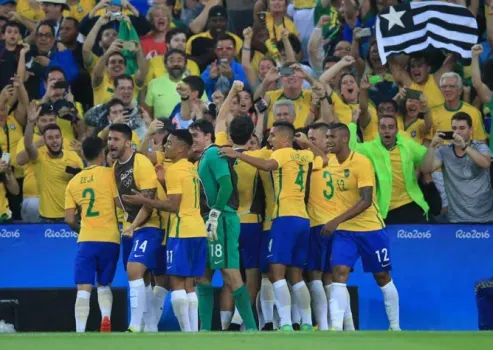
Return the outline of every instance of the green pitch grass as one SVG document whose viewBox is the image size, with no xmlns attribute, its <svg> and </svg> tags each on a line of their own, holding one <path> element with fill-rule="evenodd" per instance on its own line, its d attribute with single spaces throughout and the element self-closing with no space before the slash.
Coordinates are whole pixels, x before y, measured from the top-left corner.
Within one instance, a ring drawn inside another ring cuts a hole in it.
<svg viewBox="0 0 493 350">
<path fill-rule="evenodd" d="M 247 349 L 262 350 L 318 350 L 323 349 L 342 350 L 434 350 L 493 349 L 493 332 L 358 332 L 344 333 L 322 332 L 305 333 L 299 332 L 289 334 L 277 332 L 267 333 L 209 333 L 187 334 L 175 332 L 173 333 L 142 334 L 114 333 L 110 334 L 90 333 L 83 334 L 67 333 L 34 333 L 0 334 L 0 349 L 5 350 L 133 350 L 147 349 L 197 350 L 218 350 L 222 349 L 239 350 Z"/>
</svg>

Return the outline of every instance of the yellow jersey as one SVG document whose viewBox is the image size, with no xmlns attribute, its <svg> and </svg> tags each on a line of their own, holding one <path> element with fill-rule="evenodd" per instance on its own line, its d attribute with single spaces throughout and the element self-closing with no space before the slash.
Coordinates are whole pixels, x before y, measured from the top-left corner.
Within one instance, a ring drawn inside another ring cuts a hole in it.
<svg viewBox="0 0 493 350">
<path fill-rule="evenodd" d="M 360 199 L 360 188 L 369 187 L 373 187 L 372 205 L 359 215 L 339 225 L 338 230 L 342 230 L 358 232 L 362 232 L 379 230 L 385 227 L 376 202 L 376 183 L 374 169 L 370 160 L 359 153 L 351 152 L 350 156 L 340 165 L 336 157 L 332 157 L 329 161 L 328 170 L 331 176 L 327 176 L 327 187 L 335 187 L 335 198 L 338 216 L 354 206 Z"/>
<path fill-rule="evenodd" d="M 6 189 L 4 183 L 0 181 L 0 222 L 2 222 L 2 220 L 7 220 L 11 218 L 12 214 L 9 208 L 9 202 L 8 202 Z"/>
<path fill-rule="evenodd" d="M 265 95 L 269 97 L 270 102 L 268 108 L 268 117 L 267 128 L 271 128 L 274 122 L 275 118 L 273 112 L 273 107 L 275 103 L 279 100 L 290 100 L 294 103 L 295 107 L 296 117 L 294 121 L 294 128 L 301 128 L 305 126 L 306 119 L 310 111 L 312 98 L 312 91 L 303 89 L 301 93 L 298 97 L 294 99 L 290 99 L 284 96 L 283 89 L 277 89 L 279 90 L 269 91 Z"/>
<path fill-rule="evenodd" d="M 73 125 L 72 125 L 71 121 L 58 117 L 56 119 L 56 123 L 60 128 L 65 142 L 65 138 L 69 143 L 77 138 L 76 137 L 76 136 Z M 78 102 L 74 102 L 74 104 L 77 110 L 79 117 L 82 118 L 84 117 L 84 111 L 82 105 Z M 35 132 L 39 132 L 39 130 L 37 126 L 34 127 Z M 40 99 L 35 101 L 39 104 L 40 103 Z"/>
<path fill-rule="evenodd" d="M 199 33 L 192 36 L 188 39 L 186 46 L 186 53 L 189 57 L 192 53 L 192 44 L 194 40 L 198 38 L 202 38 L 213 39 L 212 35 L 211 35 L 210 31 L 206 31 L 206 32 Z M 227 34 L 234 38 L 235 42 L 236 50 L 237 55 L 239 55 L 243 46 L 243 40 L 238 36 L 228 31 L 225 33 Z"/>
<path fill-rule="evenodd" d="M 290 148 L 283 148 L 273 152 L 270 159 L 274 159 L 278 164 L 278 169 L 272 172 L 274 187 L 276 195 L 276 199 L 273 219 L 284 216 L 294 216 L 304 218 L 308 218 L 305 201 L 307 186 L 307 182 L 312 168 L 311 164 L 314 159 L 313 152 L 305 150 L 301 151 Z"/>
<path fill-rule="evenodd" d="M 4 127 L 0 127 L 0 146 L 5 153 L 10 153 L 11 159 L 11 163 L 14 167 L 14 176 L 17 178 L 22 178 L 24 175 L 22 167 L 18 166 L 16 161 L 17 149 L 20 140 L 23 139 L 23 128 L 17 121 L 12 114 L 8 116 Z"/>
<path fill-rule="evenodd" d="M 239 206 L 237 212 L 240 219 L 240 223 L 262 223 L 262 215 L 264 214 L 265 196 L 262 184 L 259 175 L 259 171 L 254 167 L 243 161 L 237 158 L 233 166 L 233 167 L 237 175 L 237 188 L 239 200 Z M 263 158 L 265 152 L 261 149 L 256 151 L 244 151 L 243 153 L 250 156 Z"/>
<path fill-rule="evenodd" d="M 271 172 L 259 171 L 259 175 L 262 182 L 264 192 L 265 202 L 265 209 L 263 227 L 263 231 L 267 231 L 271 229 L 275 205 L 275 191 L 273 182 Z M 260 150 L 263 151 L 262 158 L 267 159 L 272 155 L 272 150 L 265 147 Z"/>
<path fill-rule="evenodd" d="M 422 92 L 426 98 L 429 109 L 442 104 L 446 101 L 445 100 L 439 86 L 436 82 L 433 74 L 429 74 L 428 80 L 424 84 L 420 85 L 414 82 L 408 87 L 411 89 L 417 90 Z"/>
<path fill-rule="evenodd" d="M 337 214 L 337 210 L 334 198 L 334 185 L 331 180 L 331 175 L 328 166 L 322 168 L 322 167 L 315 164 L 311 177 L 310 186 L 310 192 L 307 206 L 307 210 L 310 220 L 310 226 L 313 227 L 322 225 L 333 219 Z M 334 156 L 329 154 L 329 159 Z"/>
<path fill-rule="evenodd" d="M 223 131 L 219 131 L 215 136 L 215 144 L 221 147 L 224 146 L 231 146 L 231 141 L 230 143 L 229 137 L 227 133 Z"/>
<path fill-rule="evenodd" d="M 379 120 L 375 106 L 370 102 L 369 101 L 368 107 L 368 111 L 370 118 L 370 120 L 368 124 L 362 131 L 363 135 L 363 139 L 365 142 L 374 140 L 378 135 L 379 133 Z M 359 105 L 357 104 L 350 104 L 351 109 L 359 109 Z"/>
<path fill-rule="evenodd" d="M 348 125 L 352 120 L 352 111 L 359 108 L 359 103 L 346 103 L 337 92 L 333 91 L 330 96 L 334 109 L 334 113 L 341 123 Z M 376 113 L 376 109 L 370 102 L 368 108 L 370 115 L 371 119 L 369 124 L 365 130 L 368 130 L 367 133 L 369 136 L 371 134 L 373 138 L 378 134 L 378 117 Z M 376 126 L 376 135 L 375 132 L 375 124 Z"/>
<path fill-rule="evenodd" d="M 143 155 L 138 153 L 133 153 L 129 160 L 123 163 L 116 161 L 113 166 L 113 172 L 118 189 L 118 193 L 125 215 L 124 229 L 134 221 L 142 206 L 128 204 L 122 200 L 122 195 L 133 195 L 132 190 L 136 190 L 141 192 L 147 190 L 156 190 L 156 198 L 160 199 L 160 189 L 163 189 L 158 183 L 157 177 L 153 165 L 149 159 Z M 162 219 L 157 210 L 153 209 L 151 214 L 145 223 L 137 228 L 151 227 L 163 229 L 162 223 Z"/>
<path fill-rule="evenodd" d="M 21 15 L 27 19 L 31 21 L 38 22 L 44 19 L 45 15 L 40 3 L 36 1 L 28 0 L 18 0 L 17 2 L 16 11 Z"/>
<path fill-rule="evenodd" d="M 149 68 L 148 73 L 146 79 L 146 85 L 150 84 L 150 81 L 156 78 L 163 76 L 168 73 L 165 65 L 163 56 L 157 56 L 148 60 Z M 186 68 L 188 76 L 200 76 L 200 70 L 196 62 L 188 58 Z"/>
<path fill-rule="evenodd" d="M 105 103 L 111 100 L 114 96 L 115 89 L 114 82 L 110 77 L 106 70 L 103 76 L 103 81 L 97 87 L 93 87 L 94 105 Z M 132 79 L 134 80 L 134 84 L 133 99 L 136 100 L 140 91 L 142 88 L 142 86 L 137 86 L 134 75 L 132 75 Z"/>
<path fill-rule="evenodd" d="M 63 149 L 62 158 L 52 158 L 49 154 L 47 147 L 43 147 L 38 150 L 38 158 L 32 162 L 34 169 L 34 173 L 37 180 L 38 191 L 40 200 L 39 205 L 39 213 L 41 217 L 51 219 L 57 219 L 64 218 L 65 191 L 67 186 L 73 175 L 67 172 L 67 167 L 82 169 L 84 168 L 82 160 L 75 152 Z"/>
<path fill-rule="evenodd" d="M 315 7 L 317 2 L 317 0 L 294 0 L 293 2 L 294 8 L 295 10 L 302 9 L 310 9 Z"/>
<path fill-rule="evenodd" d="M 68 184 L 65 193 L 65 209 L 78 209 L 81 216 L 81 222 L 80 231 L 78 237 L 78 242 L 103 242 L 120 243 L 120 233 L 117 220 L 116 212 L 115 199 L 118 195 L 112 169 L 101 166 L 90 166 L 73 177 Z"/>
<path fill-rule="evenodd" d="M 39 197 L 36 178 L 34 172 L 34 165 L 30 162 L 22 166 L 24 172 L 23 193 L 23 198 L 28 198 Z M 16 154 L 18 154 L 25 150 L 24 143 L 24 137 L 22 137 L 18 143 L 17 146 Z M 70 144 L 64 137 L 62 148 L 70 151 Z M 33 139 L 33 143 L 36 143 L 41 136 L 41 135 L 35 133 Z M 43 146 L 37 149 L 46 149 L 46 146 Z"/>
<path fill-rule="evenodd" d="M 445 104 L 436 107 L 431 110 L 433 124 L 432 129 L 427 138 L 431 140 L 437 131 L 437 130 L 444 131 L 452 131 L 451 120 L 454 115 L 459 112 L 467 113 L 471 117 L 473 132 L 472 139 L 478 141 L 485 141 L 488 137 L 483 124 L 481 112 L 475 107 L 462 101 L 457 109 L 448 109 Z"/>
<path fill-rule="evenodd" d="M 409 125 L 405 126 L 403 117 L 399 115 L 400 116 L 396 116 L 398 127 L 399 133 L 404 136 L 408 137 L 420 144 L 424 144 L 423 143 L 427 135 L 425 133 L 425 122 L 423 119 L 417 118 Z"/>
<path fill-rule="evenodd" d="M 183 238 L 206 237 L 206 229 L 205 224 L 200 213 L 200 180 L 196 169 L 192 163 L 185 159 L 182 159 L 177 162 L 170 165 L 165 175 L 167 192 L 167 195 L 181 195 L 181 201 L 178 213 L 170 213 L 170 219 L 168 225 L 168 237 L 173 238 Z"/>
<path fill-rule="evenodd" d="M 77 5 L 71 5 L 69 11 L 65 10 L 63 13 L 64 17 L 72 17 L 76 19 L 80 22 L 95 6 L 97 1 L 93 0 L 80 0 Z"/>
<path fill-rule="evenodd" d="M 299 37 L 299 33 L 293 21 L 288 17 L 284 16 L 281 23 L 277 24 L 274 23 L 274 19 L 271 13 L 267 11 L 265 19 L 265 25 L 269 32 L 269 37 L 274 45 L 279 41 L 281 41 L 281 31 L 285 28 L 288 30 L 289 34 L 293 34 Z"/>
<path fill-rule="evenodd" d="M 390 158 L 392 171 L 392 191 L 390 204 L 389 209 L 390 210 L 396 209 L 404 205 L 411 203 L 412 201 L 405 187 L 404 177 L 403 172 L 403 164 L 402 166 L 400 147 L 395 147 L 389 151 Z"/>
<path fill-rule="evenodd" d="M 156 151 L 156 160 L 157 160 L 156 164 L 162 165 L 165 171 L 173 164 L 170 160 L 165 158 L 165 152 Z M 170 213 L 165 211 L 158 211 L 161 218 L 162 224 L 162 229 L 166 228 L 166 232 L 170 229 L 168 228 L 169 223 Z M 166 189 L 164 188 L 158 182 L 158 186 L 157 197 L 158 199 L 163 201 L 167 199 Z M 166 245 L 166 241 L 167 237 L 166 238 L 166 234 L 163 240 L 162 245 Z"/>
</svg>

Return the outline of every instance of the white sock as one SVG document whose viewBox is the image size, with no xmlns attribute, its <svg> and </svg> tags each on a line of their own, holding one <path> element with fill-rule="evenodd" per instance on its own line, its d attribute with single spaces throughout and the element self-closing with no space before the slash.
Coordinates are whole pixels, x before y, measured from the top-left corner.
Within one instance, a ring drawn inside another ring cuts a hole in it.
<svg viewBox="0 0 493 350">
<path fill-rule="evenodd" d="M 75 304 L 75 314 L 76 328 L 76 332 L 81 333 L 85 332 L 86 328 L 87 320 L 89 315 L 90 309 L 90 292 L 86 291 L 78 291 Z"/>
<path fill-rule="evenodd" d="M 100 308 L 102 319 L 106 317 L 111 318 L 112 305 L 113 301 L 113 297 L 112 292 L 109 286 L 101 286 L 97 288 L 98 296 L 98 303 Z"/>
<path fill-rule="evenodd" d="M 168 290 L 164 288 L 159 286 L 155 286 L 153 290 L 156 313 L 155 312 L 156 320 L 156 324 L 158 325 L 161 319 L 162 314 L 163 312 L 164 302 L 168 294 Z"/>
<path fill-rule="evenodd" d="M 328 305 L 326 296 L 323 285 L 321 280 L 314 280 L 308 284 L 310 292 L 313 308 L 315 312 L 315 316 L 320 331 L 328 330 L 327 313 Z"/>
<path fill-rule="evenodd" d="M 344 315 L 347 305 L 346 284 L 342 283 L 332 283 L 331 288 L 331 295 L 329 303 L 331 319 L 332 327 L 334 329 L 337 331 L 343 331 L 343 321 Z"/>
<path fill-rule="evenodd" d="M 178 290 L 172 291 L 171 296 L 171 301 L 174 312 L 179 322 L 181 330 L 184 332 L 190 332 L 191 330 L 190 326 L 189 311 L 189 300 L 186 292 L 183 288 L 182 290 Z"/>
<path fill-rule="evenodd" d="M 273 285 L 268 278 L 261 278 L 261 286 L 259 296 L 260 294 L 260 301 L 262 312 L 263 318 L 266 323 L 273 322 L 274 304 L 274 289 Z"/>
<path fill-rule="evenodd" d="M 310 307 L 311 300 L 309 291 L 304 281 L 302 281 L 292 286 L 295 297 L 295 300 L 298 307 L 299 313 L 300 311 L 301 319 L 303 324 L 312 325 L 312 318 L 311 305 Z"/>
<path fill-rule="evenodd" d="M 232 323 L 238 325 L 242 325 L 243 323 L 243 321 L 241 317 L 237 308 L 235 306 L 235 312 L 234 310 L 233 316 L 231 322 Z"/>
<path fill-rule="evenodd" d="M 387 315 L 390 325 L 390 329 L 395 330 L 400 330 L 399 315 L 399 297 L 398 292 L 392 280 L 390 282 L 381 288 L 383 294 L 385 307 Z"/>
<path fill-rule="evenodd" d="M 330 304 L 331 288 L 331 284 L 329 284 L 324 286 L 326 296 L 327 304 L 327 320 L 329 329 L 333 328 L 332 327 L 331 324 L 330 311 L 329 302 Z"/>
<path fill-rule="evenodd" d="M 285 279 L 273 283 L 274 292 L 276 305 L 280 318 L 280 322 L 281 326 L 288 325 L 292 325 L 291 316 L 291 297 L 287 283 Z"/>
<path fill-rule="evenodd" d="M 146 311 L 144 314 L 144 325 L 145 323 L 144 330 L 146 332 L 158 332 L 157 325 L 157 317 L 156 315 L 158 312 L 152 285 L 146 285 L 146 302 L 147 306 Z"/>
<path fill-rule="evenodd" d="M 220 315 L 221 325 L 222 330 L 227 330 L 229 327 L 232 318 L 233 312 L 229 311 L 220 311 Z"/>
<path fill-rule="evenodd" d="M 289 291 L 291 296 L 291 319 L 293 324 L 301 324 L 301 316 L 299 312 L 298 306 L 296 302 L 296 297 L 295 299 L 294 293 L 292 289 L 292 285 L 288 284 Z"/>
<path fill-rule="evenodd" d="M 146 289 L 145 284 L 143 278 L 132 281 L 129 281 L 130 291 L 131 318 L 130 326 L 134 331 L 138 332 L 142 331 L 143 316 L 146 311 L 147 307 L 147 302 Z"/>
<path fill-rule="evenodd" d="M 265 326 L 265 322 L 264 317 L 262 313 L 262 311 L 260 299 L 260 293 L 258 293 L 256 299 L 256 303 L 255 303 L 258 319 L 259 326 L 259 330 L 263 330 L 261 329 Z"/>
<path fill-rule="evenodd" d="M 189 316 L 190 328 L 192 332 L 198 332 L 198 298 L 195 292 L 191 292 L 193 293 L 188 293 L 187 295 L 189 302 Z"/>
<path fill-rule="evenodd" d="M 350 295 L 348 290 L 346 287 L 347 302 L 347 306 L 344 315 L 343 325 L 343 329 L 346 331 L 355 331 L 354 323 L 352 313 L 350 299 Z"/>
</svg>

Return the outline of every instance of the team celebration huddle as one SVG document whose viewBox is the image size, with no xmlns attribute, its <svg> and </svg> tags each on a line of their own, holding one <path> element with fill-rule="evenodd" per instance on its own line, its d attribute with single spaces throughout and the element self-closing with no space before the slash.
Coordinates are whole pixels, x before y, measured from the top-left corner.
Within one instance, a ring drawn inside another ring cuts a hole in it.
<svg viewBox="0 0 493 350">
<path fill-rule="evenodd" d="M 384 222 L 377 205 L 375 177 L 370 159 L 349 149 L 350 131 L 345 124 L 320 122 L 310 125 L 307 134 L 297 132 L 293 124 L 296 117 L 293 103 L 281 100 L 273 105 L 275 120 L 268 135 L 267 146 L 260 149 L 251 118 L 244 116 L 233 118 L 226 131 L 216 134 L 213 124 L 204 119 L 196 121 L 186 129 L 170 130 L 162 143 L 163 152 L 155 151 L 153 157 L 160 160 L 155 167 L 149 158 L 132 150 L 132 130 L 125 124 L 112 124 L 109 128 L 106 156 L 104 142 L 99 137 L 87 137 L 82 144 L 82 153 L 88 164 L 66 187 L 65 221 L 79 232 L 77 255 L 75 259 L 75 280 L 78 286 L 75 313 L 77 332 L 84 332 L 90 309 L 88 301 L 96 274 L 99 306 L 102 314 L 101 331 L 111 331 L 112 294 L 110 287 L 119 259 L 120 232 L 116 212 L 120 210 L 123 218 L 122 257 L 128 275 L 131 313 L 129 332 L 156 332 L 166 296 L 170 291 L 172 308 L 183 332 L 194 332 L 211 330 L 214 307 L 220 307 L 222 330 L 313 331 L 315 323 L 319 330 L 354 330 L 349 297 L 346 284 L 355 262 L 361 257 L 365 271 L 373 274 L 382 291 L 391 330 L 400 330 L 398 294 L 389 273 L 391 266 L 389 243 Z M 214 270 L 220 270 L 224 281 L 219 305 L 215 305 L 211 282 Z M 242 83 L 235 81 L 232 89 L 243 89 Z M 113 163 L 113 168 L 105 167 L 107 157 Z M 253 308 L 257 308 L 259 325 L 255 321 Z M 81 214 L 80 225 L 76 216 L 77 210 Z M 219 146 L 221 140 L 227 140 L 227 144 Z"/>
</svg>

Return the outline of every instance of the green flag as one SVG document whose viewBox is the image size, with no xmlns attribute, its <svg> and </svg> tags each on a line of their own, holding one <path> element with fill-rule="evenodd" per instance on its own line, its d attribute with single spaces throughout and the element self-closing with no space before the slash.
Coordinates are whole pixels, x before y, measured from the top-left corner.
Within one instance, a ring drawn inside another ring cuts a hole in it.
<svg viewBox="0 0 493 350">
<path fill-rule="evenodd" d="M 135 29 L 132 24 L 128 21 L 122 20 L 120 23 L 119 30 L 117 38 L 124 41 L 134 41 L 140 43 L 139 37 Z M 135 52 L 129 51 L 125 49 L 121 51 L 126 60 L 126 74 L 132 75 L 136 73 L 138 69 L 137 60 L 137 56 Z"/>
</svg>

